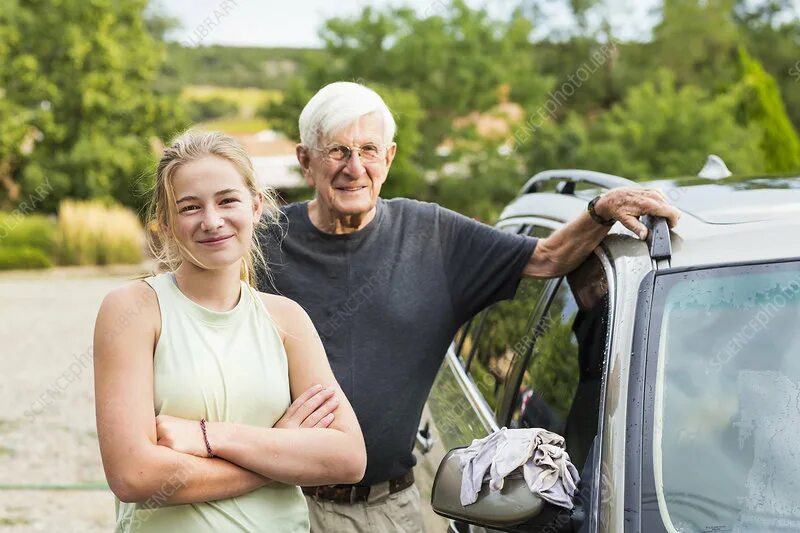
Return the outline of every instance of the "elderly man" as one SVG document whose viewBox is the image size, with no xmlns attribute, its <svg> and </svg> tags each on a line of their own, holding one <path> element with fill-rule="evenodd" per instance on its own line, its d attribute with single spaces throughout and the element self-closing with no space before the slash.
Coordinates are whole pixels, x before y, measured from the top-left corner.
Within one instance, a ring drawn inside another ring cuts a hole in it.
<svg viewBox="0 0 800 533">
<path fill-rule="evenodd" d="M 336 82 L 321 89 L 308 103 L 299 117 L 301 142 L 295 150 L 306 182 L 316 190 L 313 200 L 284 207 L 285 229 L 263 236 L 263 249 L 272 269 L 271 276 L 261 276 L 261 289 L 286 295 L 300 303 L 308 311 L 320 334 L 335 375 L 358 416 L 366 442 L 368 461 L 365 477 L 357 486 L 305 487 L 313 531 L 418 532 L 423 531 L 419 495 L 413 483 L 413 444 L 423 406 L 451 338 L 462 323 L 489 304 L 513 297 L 521 275 L 543 278 L 562 276 L 581 264 L 608 232 L 610 221 L 617 220 L 644 238 L 647 230 L 636 218 L 647 213 L 664 217 L 674 226 L 679 216 L 659 191 L 634 188 L 613 189 L 591 204 L 590 209 L 544 240 L 501 232 L 434 204 L 399 198 L 386 200 L 379 197 L 398 147 L 393 141 L 395 121 L 379 94 L 356 83 Z"/>
</svg>

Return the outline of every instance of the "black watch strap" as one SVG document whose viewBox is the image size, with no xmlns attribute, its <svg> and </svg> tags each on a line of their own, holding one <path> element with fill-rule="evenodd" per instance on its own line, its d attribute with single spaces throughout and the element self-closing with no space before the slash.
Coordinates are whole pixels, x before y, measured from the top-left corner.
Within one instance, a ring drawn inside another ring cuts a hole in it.
<svg viewBox="0 0 800 533">
<path fill-rule="evenodd" d="M 596 213 L 595 209 L 595 205 L 601 196 L 598 195 L 591 200 L 588 204 L 587 209 L 592 220 L 597 223 L 604 226 L 613 226 L 616 220 L 612 219 L 605 219 L 601 217 Z"/>
</svg>

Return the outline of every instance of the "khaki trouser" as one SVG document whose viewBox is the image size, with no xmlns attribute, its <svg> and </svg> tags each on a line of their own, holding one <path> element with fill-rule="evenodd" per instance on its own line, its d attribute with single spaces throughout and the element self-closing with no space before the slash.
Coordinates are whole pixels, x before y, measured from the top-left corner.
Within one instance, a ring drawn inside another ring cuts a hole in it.
<svg viewBox="0 0 800 533">
<path fill-rule="evenodd" d="M 312 533 L 424 533 L 419 491 L 415 485 L 394 494 L 388 494 L 388 483 L 385 491 L 375 490 L 383 484 L 373 486 L 369 501 L 350 504 L 334 503 L 307 496 Z M 373 493 L 377 493 L 373 498 Z"/>
</svg>

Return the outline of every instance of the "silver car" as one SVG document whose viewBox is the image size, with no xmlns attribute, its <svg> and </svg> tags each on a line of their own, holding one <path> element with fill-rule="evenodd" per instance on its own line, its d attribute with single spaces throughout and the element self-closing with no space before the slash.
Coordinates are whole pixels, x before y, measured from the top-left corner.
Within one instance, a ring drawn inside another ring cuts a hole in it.
<svg viewBox="0 0 800 533">
<path fill-rule="evenodd" d="M 752 179 L 701 179 L 650 182 L 642 185 L 661 188 L 683 213 L 678 227 L 670 232 L 663 220 L 649 220 L 651 237 L 643 243 L 618 223 L 594 254 L 568 277 L 550 280 L 522 279 L 514 300 L 498 303 L 470 320 L 456 335 L 433 387 L 418 436 L 418 481 L 423 497 L 432 498 L 433 509 L 449 520 L 427 527 L 453 531 L 628 532 L 763 532 L 800 531 L 800 177 Z M 511 482 L 498 494 L 484 486 L 477 503 L 463 508 L 459 502 L 460 472 L 448 452 L 500 428 L 544 427 L 564 436 L 568 453 L 583 478 L 572 510 L 556 508 L 536 497 L 520 482 Z M 503 213 L 497 226 L 504 231 L 545 237 L 586 209 L 587 200 L 605 189 L 633 184 L 627 180 L 593 171 L 548 171 L 533 177 Z"/>
</svg>

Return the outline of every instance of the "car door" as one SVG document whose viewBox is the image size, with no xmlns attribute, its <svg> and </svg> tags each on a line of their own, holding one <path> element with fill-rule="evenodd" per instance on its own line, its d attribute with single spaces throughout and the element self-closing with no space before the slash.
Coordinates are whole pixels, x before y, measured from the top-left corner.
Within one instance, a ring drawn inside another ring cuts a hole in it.
<svg viewBox="0 0 800 533">
<path fill-rule="evenodd" d="M 530 530 L 551 532 L 598 531 L 600 491 L 600 435 L 609 337 L 613 321 L 611 291 L 613 280 L 610 265 L 601 252 L 592 255 L 566 278 L 548 280 L 525 327 L 518 331 L 514 329 L 513 314 L 497 318 L 498 309 L 492 308 L 479 317 L 480 328 L 473 348 L 465 360 L 470 378 L 495 415 L 495 425 L 512 428 L 541 427 L 564 436 L 567 450 L 584 481 L 576 498 L 576 511 L 558 512 L 554 521 Z M 498 354 L 502 355 L 513 345 L 514 355 L 509 372 L 491 371 L 497 367 Z M 482 527 L 465 525 L 456 531 L 486 532 Z M 525 287 L 521 286 L 516 298 L 507 307 L 525 298 Z M 505 337 L 497 340 L 493 331 L 500 331 Z M 461 341 L 461 352 L 467 343 Z"/>
<path fill-rule="evenodd" d="M 476 315 L 459 329 L 436 378 L 424 410 L 417 440 L 416 453 L 418 461 L 415 473 L 423 504 L 426 526 L 429 531 L 444 531 L 447 524 L 430 509 L 430 496 L 434 476 L 443 457 L 452 448 L 467 445 L 497 429 L 498 408 L 505 393 L 505 380 L 514 358 L 526 343 L 534 321 L 534 314 L 540 307 L 550 281 L 527 278 L 521 280 L 514 299 L 498 303 Z M 545 237 L 552 232 L 553 227 L 513 223 L 497 225 L 499 229 L 516 233 L 523 232 L 532 236 Z"/>
</svg>

